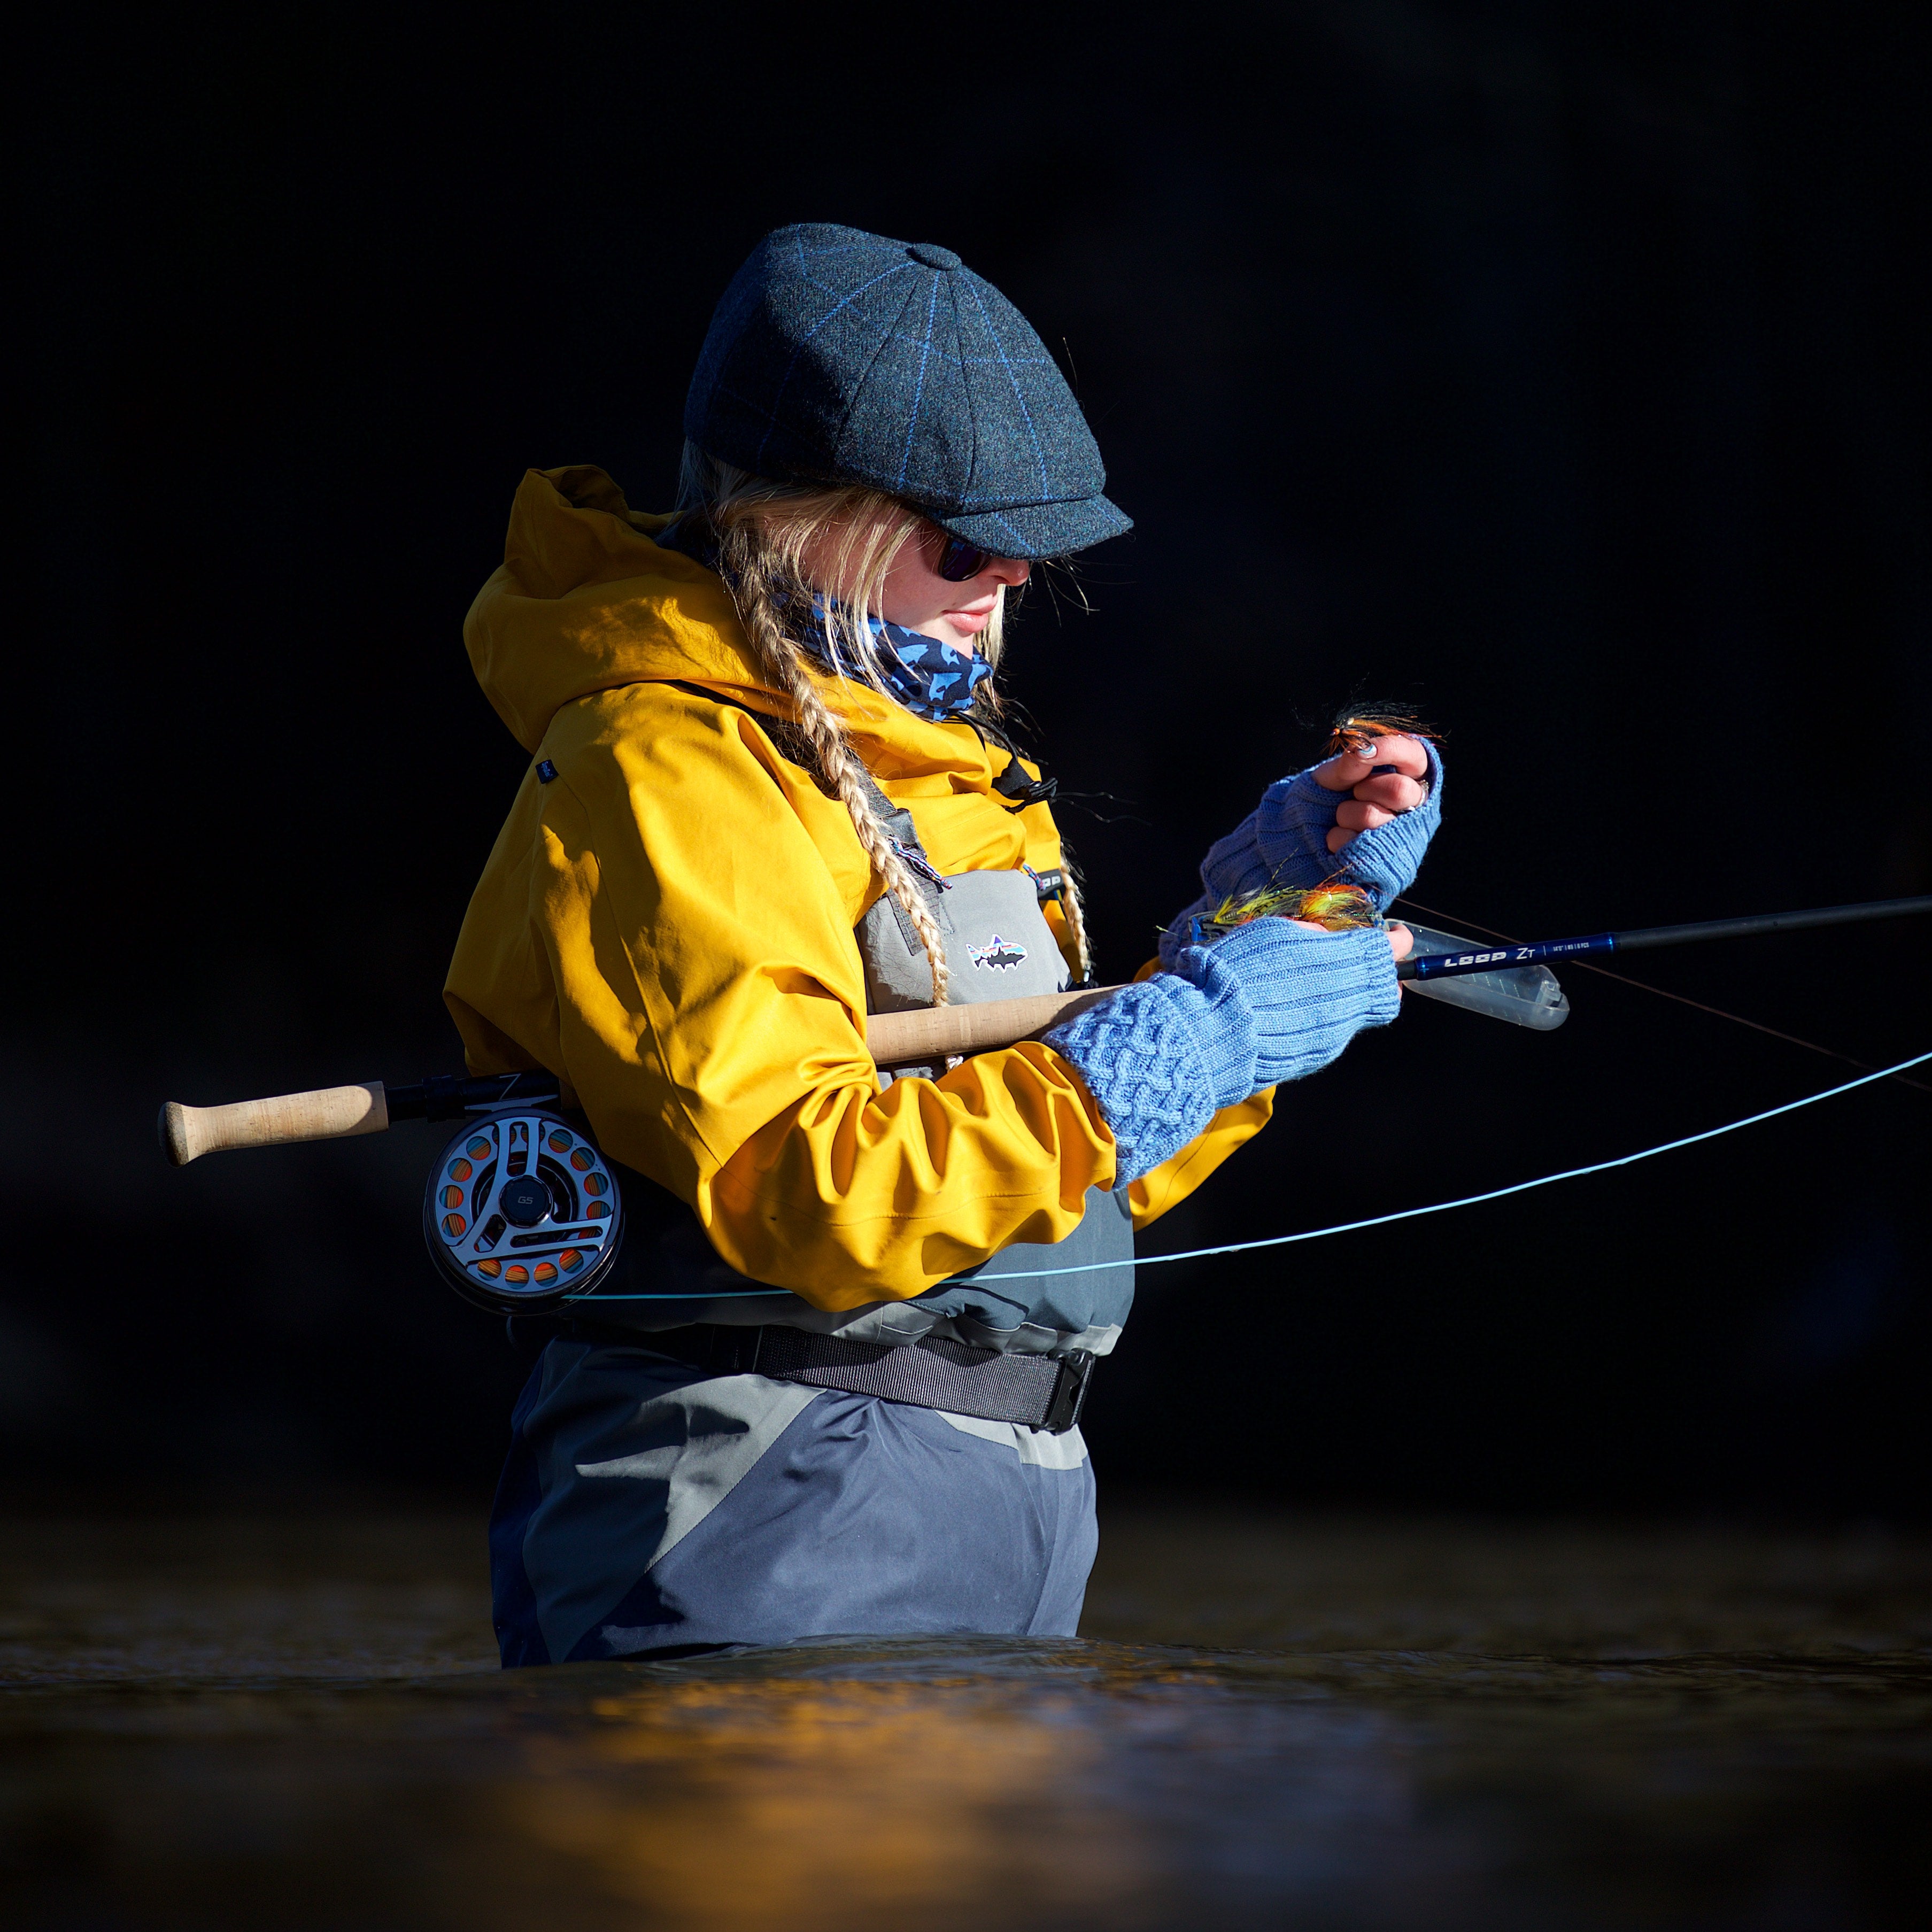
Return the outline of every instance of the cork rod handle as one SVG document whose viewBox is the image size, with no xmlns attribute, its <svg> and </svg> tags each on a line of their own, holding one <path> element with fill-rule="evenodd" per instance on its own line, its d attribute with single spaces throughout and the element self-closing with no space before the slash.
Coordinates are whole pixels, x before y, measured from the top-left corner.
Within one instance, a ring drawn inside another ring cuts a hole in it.
<svg viewBox="0 0 1932 1932">
<path fill-rule="evenodd" d="M 867 1043 L 875 1063 L 883 1066 L 937 1060 L 945 1057 L 992 1050 L 1036 1036 L 1122 989 L 1112 986 L 1023 998 L 923 1009 L 871 1016 L 866 1022 Z"/>
<path fill-rule="evenodd" d="M 158 1129 L 163 1150 L 171 1164 L 180 1168 L 208 1152 L 358 1136 L 384 1131 L 390 1125 L 382 1082 L 372 1082 L 263 1098 L 208 1108 L 196 1108 L 170 1101 L 161 1109 Z"/>
</svg>

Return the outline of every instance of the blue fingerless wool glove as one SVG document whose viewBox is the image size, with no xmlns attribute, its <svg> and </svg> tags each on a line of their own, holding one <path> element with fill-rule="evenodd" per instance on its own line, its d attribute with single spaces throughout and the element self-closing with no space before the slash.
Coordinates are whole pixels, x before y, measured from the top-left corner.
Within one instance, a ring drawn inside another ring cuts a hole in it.
<svg viewBox="0 0 1932 1932">
<path fill-rule="evenodd" d="M 1200 1134 L 1216 1111 L 1272 1085 L 1306 1076 L 1336 1058 L 1358 1030 L 1392 1022 L 1398 1010 L 1397 978 L 1386 932 L 1379 927 L 1320 934 L 1275 917 L 1254 920 L 1210 946 L 1185 946 L 1173 970 L 1130 986 L 1045 1035 L 1046 1043 L 1076 1066 L 1096 1102 L 1118 1144 L 1118 1186 L 1138 1179 Z"/>
<path fill-rule="evenodd" d="M 1336 809 L 1351 794 L 1328 790 L 1315 780 L 1312 767 L 1270 786 L 1254 814 L 1210 849 L 1200 869 L 1205 892 L 1170 924 L 1159 946 L 1162 963 L 1171 969 L 1187 939 L 1191 918 L 1206 916 L 1230 896 L 1258 892 L 1272 885 L 1307 891 L 1331 880 L 1360 886 L 1382 913 L 1412 884 L 1430 841 L 1440 823 L 1444 768 L 1434 745 L 1421 740 L 1429 761 L 1425 796 L 1416 807 L 1372 830 L 1359 833 L 1336 854 L 1328 851 L 1325 837 L 1335 824 Z"/>
</svg>

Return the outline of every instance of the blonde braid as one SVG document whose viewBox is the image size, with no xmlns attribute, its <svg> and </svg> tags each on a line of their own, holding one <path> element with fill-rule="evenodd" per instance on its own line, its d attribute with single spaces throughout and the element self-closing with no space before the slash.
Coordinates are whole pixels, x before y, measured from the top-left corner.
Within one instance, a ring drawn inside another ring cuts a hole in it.
<svg viewBox="0 0 1932 1932">
<path fill-rule="evenodd" d="M 1076 950 L 1080 985 L 1091 984 L 1094 975 L 1074 862 L 1063 842 L 1061 856 L 1061 885 L 1060 904 L 1064 917 Z"/>
<path fill-rule="evenodd" d="M 722 532 L 722 556 L 757 668 L 791 700 L 796 722 L 824 778 L 844 806 L 868 860 L 911 924 L 928 959 L 935 1007 L 947 1004 L 949 976 L 943 936 L 919 881 L 879 818 L 862 780 L 863 768 L 781 620 L 779 589 L 746 524 L 739 523 Z"/>
</svg>

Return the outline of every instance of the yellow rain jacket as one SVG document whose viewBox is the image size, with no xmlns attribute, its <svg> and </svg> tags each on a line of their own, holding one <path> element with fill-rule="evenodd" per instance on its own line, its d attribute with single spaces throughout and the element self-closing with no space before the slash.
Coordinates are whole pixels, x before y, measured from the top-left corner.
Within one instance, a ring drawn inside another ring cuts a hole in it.
<svg viewBox="0 0 1932 1932">
<path fill-rule="evenodd" d="M 787 701 L 760 683 L 722 579 L 652 539 L 671 519 L 634 512 L 603 471 L 575 466 L 526 474 L 514 500 L 505 556 L 470 611 L 464 636 L 476 674 L 496 711 L 533 760 L 466 912 L 445 992 L 476 1074 L 546 1068 L 567 1085 L 606 1151 L 688 1203 L 727 1264 L 830 1311 L 916 1295 L 1017 1241 L 1057 1241 L 1079 1223 L 1087 1189 L 1114 1184 L 1114 1141 L 1076 1070 L 1042 1043 L 975 1054 L 940 1079 L 880 1083 L 866 1045 L 866 986 L 854 928 L 881 892 L 842 806 L 779 752 L 758 719 L 788 716 Z M 858 753 L 943 873 L 1060 864 L 1059 836 L 1046 804 L 1015 812 L 992 788 L 1006 766 L 963 721 L 929 724 L 864 685 L 830 679 L 826 693 Z M 1137 1227 L 1182 1200 L 1268 1118 L 1270 1094 L 1221 1112 L 1198 1140 L 1130 1189 Z M 1058 904 L 1047 915 L 1066 950 Z"/>
</svg>

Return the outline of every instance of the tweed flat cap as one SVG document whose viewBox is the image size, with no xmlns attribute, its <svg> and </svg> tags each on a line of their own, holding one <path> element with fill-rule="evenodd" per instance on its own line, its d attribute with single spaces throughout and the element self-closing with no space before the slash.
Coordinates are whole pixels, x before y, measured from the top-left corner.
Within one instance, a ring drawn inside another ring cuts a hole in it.
<svg viewBox="0 0 1932 1932">
<path fill-rule="evenodd" d="M 788 479 L 865 483 L 907 500 L 965 541 L 1000 555 L 1030 559 L 1066 555 L 1126 531 L 1132 524 L 1102 493 L 1106 478 L 1098 448 L 1078 406 L 1039 336 L 1008 301 L 949 250 L 829 224 L 799 224 L 772 231 L 755 248 L 718 303 L 690 388 L 684 417 L 686 436 L 713 456 L 759 475 Z"/>
</svg>

